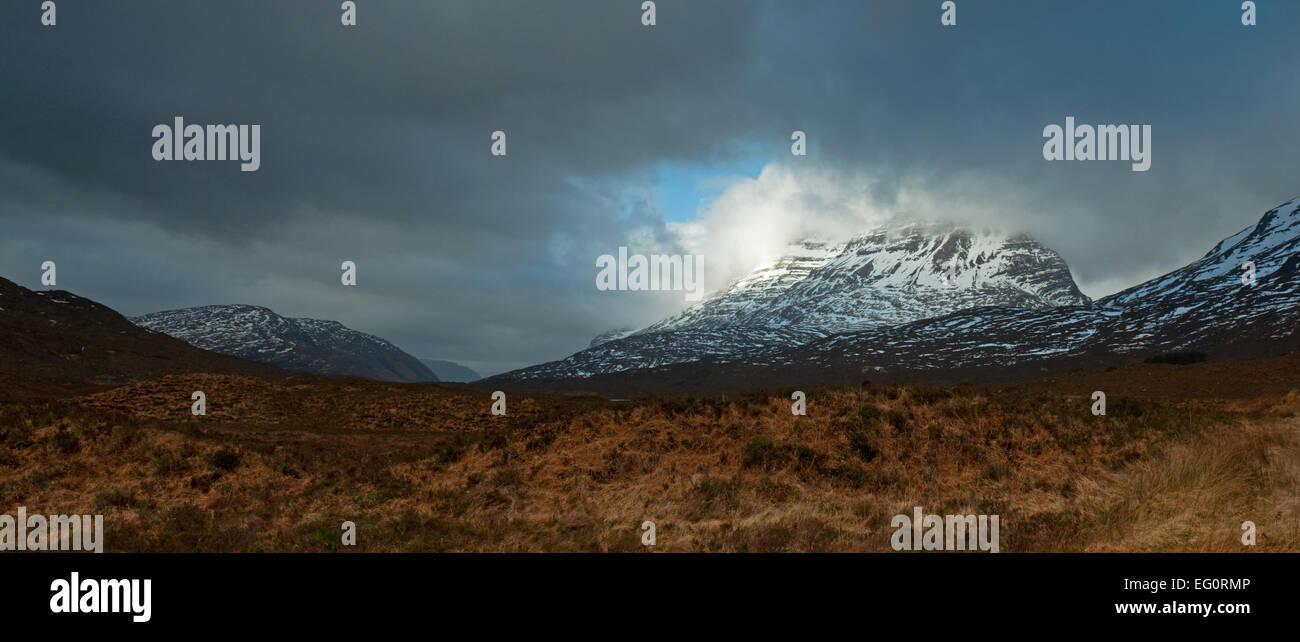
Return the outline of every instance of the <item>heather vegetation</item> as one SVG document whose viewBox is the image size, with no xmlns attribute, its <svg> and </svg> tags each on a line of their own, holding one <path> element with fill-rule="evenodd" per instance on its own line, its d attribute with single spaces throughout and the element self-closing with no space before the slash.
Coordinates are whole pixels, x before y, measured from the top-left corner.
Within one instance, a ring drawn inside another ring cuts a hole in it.
<svg viewBox="0 0 1300 642">
<path fill-rule="evenodd" d="M 1091 415 L 1087 388 L 1063 381 L 998 388 L 979 386 L 884 385 L 862 389 L 808 390 L 808 416 L 792 416 L 788 390 L 724 396 L 642 398 L 620 403 L 589 395 L 511 394 L 507 416 L 490 415 L 488 391 L 440 384 L 403 385 L 325 378 L 269 379 L 240 375 L 172 375 L 113 389 L 45 400 L 11 399 L 0 403 L 0 505 L 52 512 L 105 514 L 107 551 L 641 551 L 641 522 L 656 522 L 658 551 L 888 551 L 891 517 L 921 505 L 927 513 L 1000 514 L 1003 551 L 1241 551 L 1240 524 L 1249 519 L 1259 527 L 1259 551 L 1300 550 L 1300 397 L 1294 392 L 1233 399 L 1127 396 L 1113 388 L 1106 416 Z M 207 392 L 208 416 L 189 415 L 192 390 Z M 339 545 L 343 521 L 357 524 L 357 547 Z M 1087 375 L 1113 378 L 1117 387 L 1129 371 Z"/>
</svg>

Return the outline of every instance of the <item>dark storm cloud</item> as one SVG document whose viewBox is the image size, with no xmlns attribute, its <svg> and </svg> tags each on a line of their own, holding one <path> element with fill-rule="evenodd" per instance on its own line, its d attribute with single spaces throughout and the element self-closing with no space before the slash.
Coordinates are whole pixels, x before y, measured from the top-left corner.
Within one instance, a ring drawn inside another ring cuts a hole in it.
<svg viewBox="0 0 1300 642">
<path fill-rule="evenodd" d="M 57 28 L 41 28 L 35 6 L 4 8 L 0 114 L 0 273 L 32 287 L 40 260 L 60 258 L 60 285 L 132 313 L 215 302 L 263 303 L 285 314 L 331 318 L 388 338 L 416 355 L 457 360 L 489 372 L 565 355 L 608 327 L 641 323 L 682 303 L 679 296 L 620 297 L 594 289 L 594 260 L 648 227 L 663 246 L 673 245 L 652 202 L 626 212 L 617 200 L 624 189 L 645 184 L 655 163 L 722 164 L 758 153 L 788 164 L 789 131 L 802 128 L 810 137 L 805 167 L 874 177 L 873 198 L 887 208 L 904 184 L 923 183 L 946 213 L 1026 228 L 1063 253 L 1087 288 L 1119 287 L 1190 260 L 1299 190 L 1294 73 L 1300 58 L 1290 40 L 1300 14 L 1291 4 L 1260 2 L 1260 26 L 1243 28 L 1231 3 L 959 3 L 959 26 L 941 29 L 937 2 L 658 2 L 658 26 L 642 27 L 638 0 L 574 2 L 360 2 L 357 28 L 341 28 L 337 2 L 61 2 Z M 1152 170 L 1139 174 L 1113 163 L 1046 163 L 1041 156 L 1041 129 L 1070 115 L 1089 123 L 1148 123 L 1155 129 Z M 262 168 L 245 174 L 233 163 L 154 162 L 150 129 L 178 114 L 191 123 L 261 123 Z M 337 286 L 338 263 L 347 258 L 361 266 L 357 290 Z M 499 128 L 510 137 L 507 158 L 489 156 L 489 134 Z"/>
</svg>

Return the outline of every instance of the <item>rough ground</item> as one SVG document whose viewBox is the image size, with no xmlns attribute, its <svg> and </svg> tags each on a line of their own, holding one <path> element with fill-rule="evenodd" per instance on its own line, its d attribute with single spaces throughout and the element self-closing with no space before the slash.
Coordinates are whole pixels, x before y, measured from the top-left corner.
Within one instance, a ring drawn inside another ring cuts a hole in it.
<svg viewBox="0 0 1300 642">
<path fill-rule="evenodd" d="M 508 415 L 491 416 L 489 390 L 446 384 L 389 384 L 352 379 L 214 374 L 170 374 L 118 387 L 61 386 L 8 374 L 0 393 L 0 507 L 26 506 L 30 513 L 105 513 L 107 551 L 642 551 L 639 526 L 647 519 L 657 523 L 657 551 L 889 551 L 890 517 L 921 505 L 927 513 L 1000 514 L 1002 551 L 1239 551 L 1242 521 L 1258 525 L 1258 551 L 1300 551 L 1300 393 L 1294 376 L 1300 356 L 1290 356 L 1178 366 L 1145 364 L 1007 385 L 873 385 L 851 389 L 807 390 L 808 416 L 792 416 L 788 390 L 700 398 L 648 397 L 619 402 L 588 394 L 544 394 L 508 391 Z M 340 549 L 341 522 L 358 524 L 358 546 Z M 207 393 L 208 415 L 194 418 L 189 411 L 194 390 Z M 1091 415 L 1091 391 L 1107 392 L 1107 416 Z"/>
</svg>

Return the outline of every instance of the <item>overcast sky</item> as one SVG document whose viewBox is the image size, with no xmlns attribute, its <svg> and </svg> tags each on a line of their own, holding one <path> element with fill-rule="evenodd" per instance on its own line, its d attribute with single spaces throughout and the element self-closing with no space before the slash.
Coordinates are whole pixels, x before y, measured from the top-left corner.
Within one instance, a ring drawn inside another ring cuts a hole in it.
<svg viewBox="0 0 1300 642">
<path fill-rule="evenodd" d="M 941 27 L 939 0 L 747 1 L 658 0 L 656 26 L 641 25 L 641 0 L 453 1 L 358 0 L 358 26 L 343 27 L 337 2 L 57 1 L 57 27 L 42 27 L 38 1 L 5 2 L 0 15 L 0 276 L 37 289 L 42 261 L 57 261 L 59 286 L 131 314 L 214 303 L 262 304 L 284 315 L 326 318 L 384 337 L 415 356 L 454 360 L 488 374 L 569 355 L 608 328 L 645 325 L 686 305 L 681 293 L 603 292 L 595 288 L 595 258 L 627 245 L 634 252 L 693 252 L 705 255 L 706 286 L 716 288 L 795 237 L 853 230 L 887 218 L 938 217 L 1029 233 L 1064 256 L 1084 292 L 1096 298 L 1181 266 L 1300 191 L 1300 49 L 1295 43 L 1300 3 L 1258 0 L 1258 26 L 1244 27 L 1238 1 L 997 2 L 958 0 L 958 26 Z M 1042 158 L 1043 128 L 1068 116 L 1084 123 L 1150 124 L 1153 137 L 1151 170 L 1135 173 L 1123 162 L 1047 162 Z M 151 129 L 177 116 L 189 123 L 261 124 L 261 169 L 243 173 L 236 162 L 156 162 Z M 807 132 L 808 156 L 790 156 L 791 131 Z M 340 285 L 339 264 L 357 262 L 358 287 Z M 491 131 L 507 133 L 508 156 L 491 156 Z"/>
</svg>

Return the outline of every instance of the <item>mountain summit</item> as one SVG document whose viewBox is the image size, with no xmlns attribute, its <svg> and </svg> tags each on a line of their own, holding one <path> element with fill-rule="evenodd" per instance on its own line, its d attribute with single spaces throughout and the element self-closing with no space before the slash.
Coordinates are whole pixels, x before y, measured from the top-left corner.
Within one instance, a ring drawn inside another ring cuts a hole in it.
<svg viewBox="0 0 1300 642">
<path fill-rule="evenodd" d="M 971 308 L 991 306 L 1031 310 L 1090 305 L 1090 300 L 1079 291 L 1063 258 L 1026 235 L 1011 236 L 932 224 L 914 224 L 900 227 L 882 227 L 842 243 L 807 241 L 792 246 L 788 252 L 679 314 L 629 334 L 605 333 L 583 351 L 564 359 L 502 375 L 508 379 L 567 378 L 710 359 L 733 359 L 759 350 L 800 345 L 837 334 L 902 324 Z"/>
<path fill-rule="evenodd" d="M 248 305 L 212 305 L 157 312 L 130 319 L 139 326 L 161 332 L 207 350 L 270 364 L 289 370 L 324 375 L 343 375 L 397 382 L 438 381 L 437 377 L 424 363 L 381 338 L 350 329 L 335 321 L 283 317 L 264 307 Z"/>
<path fill-rule="evenodd" d="M 792 251 L 731 284 L 725 290 L 671 318 L 649 326 L 643 332 L 670 330 L 715 330 L 738 326 L 816 330 L 829 333 L 909 322 L 972 307 L 993 305 L 1035 309 L 1068 305 L 1088 305 L 1089 299 L 1078 290 L 1065 262 L 1056 253 L 1024 235 L 1011 237 L 937 225 L 911 225 L 900 228 L 881 228 L 841 244 L 807 241 L 792 247 Z"/>
</svg>

